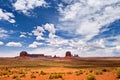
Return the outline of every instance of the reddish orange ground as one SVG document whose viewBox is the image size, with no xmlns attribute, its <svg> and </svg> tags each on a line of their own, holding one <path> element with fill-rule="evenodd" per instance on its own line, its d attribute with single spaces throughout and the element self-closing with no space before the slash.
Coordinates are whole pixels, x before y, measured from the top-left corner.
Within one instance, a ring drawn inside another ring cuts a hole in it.
<svg viewBox="0 0 120 80">
<path fill-rule="evenodd" d="M 109 67 L 109 71 L 105 72 L 104 73 L 103 71 L 101 75 L 97 75 L 94 73 L 98 70 L 101 70 L 101 68 L 96 68 L 98 69 L 94 68 L 97 70 L 92 69 L 76 69 L 62 68 L 45 68 L 41 69 L 27 69 L 29 70 L 23 69 L 9 69 L 15 73 L 12 74 L 8 76 L 10 77 L 6 76 L 0 76 L 0 80 L 86 80 L 86 76 L 89 74 L 91 74 L 95 75 L 96 79 L 99 80 L 120 80 L 120 79 L 116 78 L 115 68 L 111 68 L 111 70 Z M 61 73 L 63 77 L 64 78 L 53 79 L 49 79 L 49 75 L 52 73 Z M 26 77 L 20 78 L 20 76 L 20 75 L 22 75 L 17 72 L 21 70 L 25 70 L 23 71 L 26 72 Z M 78 76 L 77 76 L 75 72 L 81 70 L 83 71 L 83 74 L 82 74 Z M 42 75 L 38 72 L 43 71 L 48 74 L 45 75 Z M 31 78 L 30 76 L 32 72 L 36 77 L 37 78 Z M 13 79 L 13 76 L 16 75 L 19 77 L 19 79 Z M 90 72 L 90 70 L 94 71 L 92 72 Z M 71 74 L 67 73 L 70 72 L 71 72 Z"/>
</svg>

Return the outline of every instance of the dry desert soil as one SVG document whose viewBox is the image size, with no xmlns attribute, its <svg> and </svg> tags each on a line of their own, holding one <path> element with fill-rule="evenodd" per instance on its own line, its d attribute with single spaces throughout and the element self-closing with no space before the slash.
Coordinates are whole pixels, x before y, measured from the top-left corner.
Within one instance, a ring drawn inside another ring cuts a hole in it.
<svg viewBox="0 0 120 80">
<path fill-rule="evenodd" d="M 65 59 L 67 58 L 46 59 L 42 59 L 36 58 L 38 59 L 32 58 L 0 58 L 0 80 L 120 80 L 120 78 L 117 76 L 120 76 L 120 58 L 79 58 L 75 59 L 69 58 Z M 92 76 L 92 79 L 88 78 L 88 77 Z"/>
</svg>

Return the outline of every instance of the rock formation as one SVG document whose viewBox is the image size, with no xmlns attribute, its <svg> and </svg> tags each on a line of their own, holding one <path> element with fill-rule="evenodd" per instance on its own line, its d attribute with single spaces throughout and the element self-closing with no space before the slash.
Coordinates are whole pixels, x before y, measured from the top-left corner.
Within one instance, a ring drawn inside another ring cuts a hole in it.
<svg viewBox="0 0 120 80">
<path fill-rule="evenodd" d="M 25 51 L 21 51 L 23 52 L 20 52 L 20 57 L 24 57 L 28 55 L 29 54 Z"/>
<path fill-rule="evenodd" d="M 76 54 L 74 54 L 74 57 L 80 57 Z"/>
<path fill-rule="evenodd" d="M 20 52 L 20 57 L 27 57 L 38 58 L 36 57 L 40 58 L 38 57 L 44 57 L 48 58 L 52 56 L 46 56 L 43 54 L 29 54 L 25 51 L 21 51 L 23 52 Z"/>
<path fill-rule="evenodd" d="M 65 57 L 72 57 L 72 55 L 70 51 L 67 51 Z"/>
</svg>

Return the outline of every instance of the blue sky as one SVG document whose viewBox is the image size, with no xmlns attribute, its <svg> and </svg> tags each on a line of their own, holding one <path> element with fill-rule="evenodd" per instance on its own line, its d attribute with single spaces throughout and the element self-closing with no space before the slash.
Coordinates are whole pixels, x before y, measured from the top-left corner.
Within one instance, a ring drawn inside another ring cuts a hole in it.
<svg viewBox="0 0 120 80">
<path fill-rule="evenodd" d="M 120 56 L 120 1 L 118 0 L 0 0 L 0 55 L 1 57 L 5 57 L 18 56 L 20 51 L 27 51 L 30 53 L 51 55 L 64 56 L 66 51 L 70 50 L 73 54 L 78 54 L 79 56 L 86 57 L 116 57 Z"/>
</svg>

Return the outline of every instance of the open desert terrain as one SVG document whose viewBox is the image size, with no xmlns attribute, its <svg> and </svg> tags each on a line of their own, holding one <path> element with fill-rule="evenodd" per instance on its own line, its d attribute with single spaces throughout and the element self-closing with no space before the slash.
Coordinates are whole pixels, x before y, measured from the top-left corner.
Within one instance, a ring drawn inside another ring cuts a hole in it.
<svg viewBox="0 0 120 80">
<path fill-rule="evenodd" d="M 15 58 L 0 58 L 0 80 L 119 80 L 120 76 L 120 58 L 47 58 L 49 59 L 43 58 L 37 58 L 21 57 L 17 57 Z"/>
<path fill-rule="evenodd" d="M 0 0 L 0 80 L 120 80 L 120 0 Z"/>
</svg>

